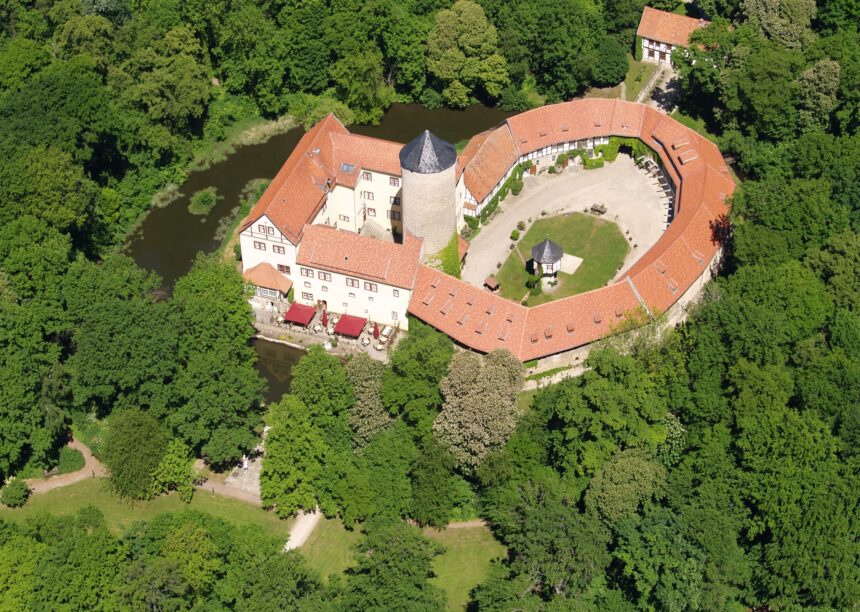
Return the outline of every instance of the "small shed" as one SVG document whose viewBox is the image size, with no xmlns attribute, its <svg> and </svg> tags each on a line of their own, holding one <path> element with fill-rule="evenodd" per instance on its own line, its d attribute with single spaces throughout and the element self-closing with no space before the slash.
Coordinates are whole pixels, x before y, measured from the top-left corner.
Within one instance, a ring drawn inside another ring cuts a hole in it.
<svg viewBox="0 0 860 612">
<path fill-rule="evenodd" d="M 493 293 L 499 289 L 499 283 L 496 278 L 492 276 L 488 276 L 484 282 L 484 286 Z"/>
<path fill-rule="evenodd" d="M 539 264 L 544 276 L 555 275 L 559 271 L 560 263 L 564 253 L 562 247 L 548 239 L 545 240 L 534 246 L 531 251 L 532 258 L 535 264 L 535 269 Z"/>
</svg>

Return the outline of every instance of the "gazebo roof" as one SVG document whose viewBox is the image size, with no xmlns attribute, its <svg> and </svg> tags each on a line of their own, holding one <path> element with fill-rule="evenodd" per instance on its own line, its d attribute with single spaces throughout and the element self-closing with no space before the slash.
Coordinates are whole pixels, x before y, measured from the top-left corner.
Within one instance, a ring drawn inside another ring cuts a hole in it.
<svg viewBox="0 0 860 612">
<path fill-rule="evenodd" d="M 546 238 L 545 240 L 534 246 L 531 251 L 532 258 L 538 263 L 543 264 L 554 264 L 561 260 L 563 256 L 563 251 L 562 247 Z"/>
</svg>

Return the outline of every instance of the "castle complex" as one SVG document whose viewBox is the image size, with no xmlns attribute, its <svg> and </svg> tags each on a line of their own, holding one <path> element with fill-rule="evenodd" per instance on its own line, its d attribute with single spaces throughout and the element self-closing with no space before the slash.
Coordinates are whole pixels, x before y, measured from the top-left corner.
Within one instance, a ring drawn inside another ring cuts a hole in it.
<svg viewBox="0 0 860 612">
<path fill-rule="evenodd" d="M 240 228 L 244 275 L 263 297 L 280 298 L 292 288 L 295 302 L 406 329 L 408 313 L 443 331 L 461 345 L 482 352 L 505 348 L 524 361 L 560 353 L 603 338 L 631 316 L 653 316 L 665 312 L 708 280 L 721 251 L 720 241 L 729 198 L 735 185 L 716 145 L 650 106 L 611 99 L 583 99 L 526 111 L 471 139 L 459 157 L 452 146 L 426 131 L 405 145 L 352 134 L 331 114 L 306 133 Z M 434 266 L 438 255 L 456 243 L 456 234 L 466 215 L 479 216 L 520 162 L 546 163 L 565 151 L 584 150 L 592 156 L 596 145 L 607 143 L 611 136 L 636 137 L 656 152 L 661 169 L 674 186 L 674 219 L 656 243 L 617 280 L 604 287 L 530 308 L 443 273 Z"/>
</svg>

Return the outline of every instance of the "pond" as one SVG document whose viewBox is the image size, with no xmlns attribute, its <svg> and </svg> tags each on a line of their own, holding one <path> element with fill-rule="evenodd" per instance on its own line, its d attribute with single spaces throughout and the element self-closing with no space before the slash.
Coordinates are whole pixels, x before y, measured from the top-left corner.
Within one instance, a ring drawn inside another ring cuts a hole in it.
<svg viewBox="0 0 860 612">
<path fill-rule="evenodd" d="M 304 132 L 300 127 L 260 144 L 240 147 L 226 159 L 208 169 L 191 173 L 180 189 L 178 198 L 165 207 L 152 209 L 136 231 L 129 236 L 126 252 L 142 267 L 157 272 L 168 287 L 189 270 L 194 257 L 199 251 L 212 252 L 221 244 L 218 228 L 235 214 L 243 188 L 252 179 L 273 177 L 297 144 Z M 430 110 L 416 104 L 391 106 L 377 126 L 350 126 L 351 132 L 406 143 L 426 129 L 453 143 L 469 138 L 479 132 L 498 125 L 510 114 L 493 108 L 474 106 L 461 111 L 446 109 Z M 194 215 L 188 209 L 190 197 L 196 192 L 210 187 L 217 189 L 218 200 L 206 216 Z"/>
<path fill-rule="evenodd" d="M 154 208 L 134 233 L 129 236 L 127 252 L 139 266 L 157 272 L 168 288 L 189 269 L 197 252 L 212 252 L 220 246 L 219 226 L 230 220 L 238 204 L 243 188 L 252 179 L 273 177 L 295 147 L 304 132 L 300 127 L 260 144 L 240 147 L 226 159 L 206 170 L 191 173 L 180 189 L 180 196 L 164 208 Z M 429 110 L 417 104 L 391 106 L 377 126 L 350 126 L 351 132 L 406 143 L 426 129 L 453 143 L 469 138 L 479 132 L 498 125 L 511 113 L 476 105 L 461 111 L 446 109 Z M 266 401 L 278 401 L 289 389 L 292 368 L 304 354 L 303 350 L 277 343 L 254 339 L 252 343 L 257 353 L 257 368 L 268 383 Z M 195 192 L 211 187 L 217 189 L 218 199 L 207 215 L 193 215 L 188 209 L 190 198 Z"/>
</svg>

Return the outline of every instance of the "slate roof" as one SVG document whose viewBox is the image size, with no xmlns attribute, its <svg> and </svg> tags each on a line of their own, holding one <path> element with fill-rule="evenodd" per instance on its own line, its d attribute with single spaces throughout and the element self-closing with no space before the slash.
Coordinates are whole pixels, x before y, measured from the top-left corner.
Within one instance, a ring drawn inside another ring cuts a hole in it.
<svg viewBox="0 0 860 612">
<path fill-rule="evenodd" d="M 541 264 L 554 264 L 561 260 L 563 254 L 563 250 L 561 246 L 547 239 L 534 246 L 531 251 L 532 259 Z"/>
<path fill-rule="evenodd" d="M 401 167 L 413 172 L 424 174 L 438 173 L 449 168 L 456 163 L 457 159 L 456 151 L 454 146 L 432 134 L 429 130 L 426 130 L 410 142 L 403 146 L 399 155 Z"/>
</svg>

